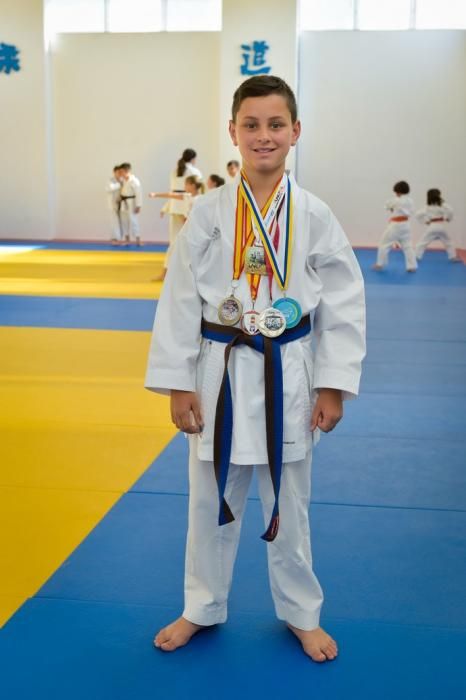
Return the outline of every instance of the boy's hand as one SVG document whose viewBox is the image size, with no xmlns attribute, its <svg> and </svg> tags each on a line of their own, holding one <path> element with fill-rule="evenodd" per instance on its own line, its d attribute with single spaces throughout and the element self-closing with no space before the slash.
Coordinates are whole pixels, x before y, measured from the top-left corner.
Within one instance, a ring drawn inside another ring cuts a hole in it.
<svg viewBox="0 0 466 700">
<path fill-rule="evenodd" d="M 141 209 L 141 207 L 135 207 L 135 213 L 138 214 L 140 213 Z"/>
<path fill-rule="evenodd" d="M 343 404 L 341 391 L 337 389 L 321 388 L 311 417 L 311 432 L 318 428 L 325 432 L 331 431 L 337 424 L 343 416 Z"/>
<path fill-rule="evenodd" d="M 194 434 L 198 433 L 202 433 L 204 426 L 198 397 L 196 393 L 192 392 L 177 390 L 171 390 L 171 419 L 178 429 L 186 433 Z"/>
</svg>

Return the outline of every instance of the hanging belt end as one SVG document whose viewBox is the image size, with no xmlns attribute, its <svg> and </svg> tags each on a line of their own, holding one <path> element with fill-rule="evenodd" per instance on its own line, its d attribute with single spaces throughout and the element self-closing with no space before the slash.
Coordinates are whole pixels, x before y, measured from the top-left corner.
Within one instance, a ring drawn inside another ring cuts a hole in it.
<svg viewBox="0 0 466 700">
<path fill-rule="evenodd" d="M 264 541 L 269 542 L 274 541 L 278 533 L 279 527 L 279 514 L 273 516 L 267 530 L 261 537 Z"/>
</svg>

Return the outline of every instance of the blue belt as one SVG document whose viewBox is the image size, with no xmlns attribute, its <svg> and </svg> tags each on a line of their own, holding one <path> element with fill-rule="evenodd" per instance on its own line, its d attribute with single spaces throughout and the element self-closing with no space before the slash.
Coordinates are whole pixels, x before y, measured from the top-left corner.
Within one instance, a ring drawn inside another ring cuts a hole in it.
<svg viewBox="0 0 466 700">
<path fill-rule="evenodd" d="M 275 540 L 279 527 L 279 497 L 283 457 L 283 377 L 280 346 L 304 337 L 311 331 L 310 317 L 306 314 L 295 328 L 288 329 L 281 335 L 275 338 L 269 338 L 260 334 L 252 335 L 244 333 L 241 329 L 208 322 L 202 320 L 201 333 L 204 338 L 218 342 L 226 343 L 224 370 L 216 408 L 214 435 L 214 466 L 220 503 L 218 524 L 223 525 L 231 522 L 235 519 L 225 499 L 225 492 L 230 462 L 233 424 L 233 408 L 230 381 L 228 371 L 228 363 L 231 350 L 234 346 L 245 344 L 264 355 L 265 404 L 267 454 L 275 499 L 270 524 L 261 538 L 269 542 Z"/>
</svg>

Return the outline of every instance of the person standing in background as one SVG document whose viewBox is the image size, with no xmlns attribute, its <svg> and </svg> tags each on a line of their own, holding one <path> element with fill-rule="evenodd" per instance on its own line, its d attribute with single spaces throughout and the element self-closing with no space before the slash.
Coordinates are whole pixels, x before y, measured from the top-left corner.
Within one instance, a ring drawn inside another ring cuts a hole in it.
<svg viewBox="0 0 466 700">
<path fill-rule="evenodd" d="M 385 207 L 390 213 L 389 225 L 384 232 L 379 244 L 376 264 L 372 268 L 376 270 L 382 270 L 387 263 L 389 252 L 393 245 L 398 244 L 402 249 L 404 253 L 407 272 L 415 272 L 417 268 L 417 264 L 411 239 L 409 219 L 412 216 L 414 207 L 412 199 L 408 195 L 410 191 L 409 184 L 403 180 L 395 184 L 393 188 L 395 195 L 387 201 Z"/>
<path fill-rule="evenodd" d="M 135 239 L 136 245 L 141 246 L 140 231 L 138 217 L 142 204 L 142 195 L 141 184 L 139 180 L 131 171 L 131 164 L 126 162 L 120 166 L 121 171 L 120 210 L 120 217 L 125 245 L 129 245 L 131 239 Z"/>
<path fill-rule="evenodd" d="M 456 251 L 448 231 L 448 223 L 453 219 L 453 209 L 443 200 L 440 189 L 433 188 L 427 191 L 427 205 L 421 209 L 416 214 L 416 218 L 427 226 L 424 233 L 421 237 L 416 246 L 416 257 L 419 262 L 421 260 L 427 247 L 435 240 L 441 241 L 447 251 L 447 255 L 450 262 L 461 262 L 461 259 L 457 256 Z"/>
<path fill-rule="evenodd" d="M 111 243 L 113 246 L 120 245 L 122 241 L 122 230 L 120 216 L 120 208 L 121 202 L 120 198 L 121 184 L 120 179 L 122 175 L 121 166 L 118 165 L 113 168 L 113 174 L 106 187 L 108 207 L 110 211 L 111 235 Z"/>
<path fill-rule="evenodd" d="M 177 236 L 183 225 L 186 219 L 186 205 L 182 198 L 174 198 L 170 197 L 162 208 L 160 214 L 162 218 L 167 213 L 169 216 L 169 243 L 164 262 L 163 269 L 159 276 L 155 279 L 162 282 L 165 277 L 169 262 Z M 176 170 L 171 173 L 170 180 L 170 192 L 181 194 L 185 193 L 185 179 L 189 176 L 193 176 L 202 181 L 202 174 L 195 164 L 197 154 L 194 149 L 188 148 L 183 151 L 181 158 L 178 160 Z"/>
</svg>

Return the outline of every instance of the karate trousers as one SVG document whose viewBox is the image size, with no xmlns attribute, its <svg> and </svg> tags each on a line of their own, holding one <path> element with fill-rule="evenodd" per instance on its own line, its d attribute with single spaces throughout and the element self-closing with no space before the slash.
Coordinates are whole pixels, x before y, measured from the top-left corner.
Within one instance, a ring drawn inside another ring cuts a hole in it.
<svg viewBox="0 0 466 700">
<path fill-rule="evenodd" d="M 111 236 L 112 241 L 122 241 L 122 230 L 119 211 L 115 209 L 116 210 L 110 210 L 110 218 L 112 235 Z"/>
<path fill-rule="evenodd" d="M 169 214 L 169 244 L 166 252 L 164 264 L 164 268 L 167 269 L 170 258 L 173 251 L 174 247 L 177 237 L 185 222 L 185 217 L 180 214 Z"/>
<path fill-rule="evenodd" d="M 140 238 L 140 231 L 139 227 L 138 214 L 130 210 L 125 209 L 122 205 L 120 213 L 120 217 L 123 235 L 126 240 L 135 239 L 137 242 Z"/>
<path fill-rule="evenodd" d="M 377 261 L 377 265 L 384 266 L 387 264 L 390 250 L 394 243 L 398 243 L 402 249 L 405 257 L 406 270 L 413 270 L 417 269 L 417 264 L 411 238 L 409 225 L 403 222 L 391 222 L 383 234 L 378 248 Z"/>
<path fill-rule="evenodd" d="M 185 566 L 185 605 L 183 616 L 193 623 L 206 626 L 225 622 L 227 618 L 227 605 L 245 505 L 253 470 L 252 466 L 230 464 L 226 493 L 226 499 L 235 517 L 235 522 L 218 526 L 219 500 L 213 463 L 198 460 L 195 447 L 196 438 L 190 437 L 189 480 L 190 484 L 189 519 Z M 270 543 L 260 541 L 262 546 L 267 547 L 269 580 L 277 617 L 301 629 L 310 630 L 318 628 L 323 596 L 322 589 L 313 571 L 310 538 L 309 513 L 311 473 L 311 452 L 303 461 L 283 464 L 280 498 L 280 526 L 276 539 Z M 256 466 L 265 527 L 269 524 L 274 502 L 273 489 L 268 465 Z"/>
<path fill-rule="evenodd" d="M 456 251 L 449 235 L 445 229 L 437 229 L 429 227 L 428 228 L 418 242 L 416 246 L 416 256 L 418 260 L 421 260 L 427 247 L 434 241 L 437 240 L 441 241 L 447 251 L 448 259 L 456 258 Z"/>
</svg>

